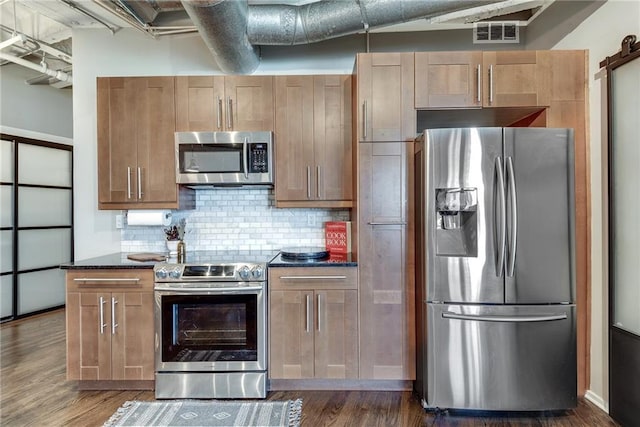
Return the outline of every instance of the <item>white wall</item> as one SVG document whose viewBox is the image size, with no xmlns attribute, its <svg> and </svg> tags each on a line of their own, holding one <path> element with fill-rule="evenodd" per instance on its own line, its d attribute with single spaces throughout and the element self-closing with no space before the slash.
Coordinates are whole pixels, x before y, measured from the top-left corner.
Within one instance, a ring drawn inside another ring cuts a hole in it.
<svg viewBox="0 0 640 427">
<path fill-rule="evenodd" d="M 71 88 L 58 89 L 45 85 L 28 85 L 25 80 L 39 75 L 39 73 L 14 64 L 8 64 L 0 67 L 0 124 L 5 128 L 17 129 L 20 136 L 39 138 L 51 141 L 50 135 L 67 138 L 71 138 L 73 134 L 72 93 Z"/>
<path fill-rule="evenodd" d="M 553 46 L 553 49 L 589 49 L 589 92 L 590 118 L 589 123 L 591 179 L 591 343 L 591 355 L 590 388 L 587 397 L 604 408 L 608 408 L 608 306 L 606 213 L 607 209 L 606 192 L 606 153 L 607 149 L 606 90 L 606 76 L 599 66 L 599 62 L 620 50 L 620 44 L 625 35 L 634 34 L 640 37 L 640 0 L 609 0 L 579 25 L 576 29 Z"/>
</svg>

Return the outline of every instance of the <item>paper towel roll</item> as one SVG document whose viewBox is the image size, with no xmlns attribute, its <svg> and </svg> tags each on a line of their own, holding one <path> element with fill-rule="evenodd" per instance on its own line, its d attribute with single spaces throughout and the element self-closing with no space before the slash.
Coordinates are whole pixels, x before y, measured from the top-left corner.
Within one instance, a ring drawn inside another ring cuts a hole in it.
<svg viewBox="0 0 640 427">
<path fill-rule="evenodd" d="M 127 216 L 127 224 L 134 226 L 156 226 L 160 225 L 165 226 L 170 226 L 172 218 L 170 211 L 162 210 L 138 210 L 134 211 L 128 211 Z"/>
</svg>

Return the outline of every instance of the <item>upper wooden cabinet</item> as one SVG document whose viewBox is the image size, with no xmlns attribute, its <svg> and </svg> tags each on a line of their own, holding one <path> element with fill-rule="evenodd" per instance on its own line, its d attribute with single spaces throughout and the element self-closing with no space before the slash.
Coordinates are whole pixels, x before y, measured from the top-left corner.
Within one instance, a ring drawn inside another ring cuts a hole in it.
<svg viewBox="0 0 640 427">
<path fill-rule="evenodd" d="M 357 55 L 356 62 L 357 99 L 354 105 L 357 127 L 357 140 L 364 142 L 387 141 L 413 141 L 416 135 L 416 114 L 414 108 L 414 53 L 367 53 Z"/>
<path fill-rule="evenodd" d="M 320 76 L 275 76 L 276 96 L 276 129 L 275 133 L 276 169 L 275 195 L 277 207 L 352 207 L 352 143 L 351 120 L 351 75 L 322 75 Z"/>
<path fill-rule="evenodd" d="M 175 119 L 174 98 L 174 77 L 113 77 L 97 79 L 97 132 L 99 209 L 143 209 L 193 207 L 193 191 L 188 189 L 179 190 L 176 184 L 174 145 Z"/>
<path fill-rule="evenodd" d="M 548 107 L 550 100 L 551 57 L 549 51 L 507 51 L 491 52 L 469 51 L 467 52 L 423 52 L 415 53 L 415 108 L 423 109 L 499 107 Z"/>
<path fill-rule="evenodd" d="M 180 76 L 175 78 L 176 84 L 176 131 L 274 131 L 274 117 L 273 76 Z"/>
</svg>

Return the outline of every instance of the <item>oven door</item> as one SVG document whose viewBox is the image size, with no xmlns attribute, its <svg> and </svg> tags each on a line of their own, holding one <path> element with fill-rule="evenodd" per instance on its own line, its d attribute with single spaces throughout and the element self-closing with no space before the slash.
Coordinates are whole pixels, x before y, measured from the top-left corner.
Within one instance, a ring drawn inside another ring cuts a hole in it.
<svg viewBox="0 0 640 427">
<path fill-rule="evenodd" d="M 266 370 L 266 341 L 265 301 L 262 287 L 253 287 L 249 289 L 209 290 L 155 290 L 155 363 L 157 372 L 209 372 L 262 371 Z"/>
</svg>

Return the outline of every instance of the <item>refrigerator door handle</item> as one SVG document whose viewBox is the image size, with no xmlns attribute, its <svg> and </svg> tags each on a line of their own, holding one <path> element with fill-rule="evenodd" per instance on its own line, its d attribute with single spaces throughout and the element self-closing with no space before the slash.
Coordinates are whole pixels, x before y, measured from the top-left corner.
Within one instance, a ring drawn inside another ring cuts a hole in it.
<svg viewBox="0 0 640 427">
<path fill-rule="evenodd" d="M 554 321 L 567 319 L 567 314 L 565 313 L 557 315 L 539 315 L 517 316 L 503 316 L 481 315 L 468 315 L 449 312 L 442 312 L 442 318 L 474 321 L 497 322 L 509 322 L 513 323 L 534 322 Z"/>
<path fill-rule="evenodd" d="M 501 278 L 503 273 L 506 243 L 506 208 L 505 203 L 506 199 L 505 194 L 504 175 L 502 163 L 502 159 L 500 157 L 496 157 L 495 162 L 495 168 L 498 181 L 497 185 L 499 206 L 497 213 L 493 218 L 496 223 L 499 219 L 499 224 L 496 224 L 496 228 L 498 232 L 497 242 L 498 250 L 496 261 L 496 276 Z"/>
<path fill-rule="evenodd" d="M 509 247 L 507 265 L 507 276 L 513 277 L 514 273 L 516 256 L 517 234 L 518 227 L 517 226 L 518 215 L 517 208 L 516 187 L 512 156 L 506 157 L 507 174 L 507 178 L 509 186 L 509 196 L 511 209 L 510 210 L 511 217 L 510 230 L 510 238 L 511 236 Z"/>
</svg>

